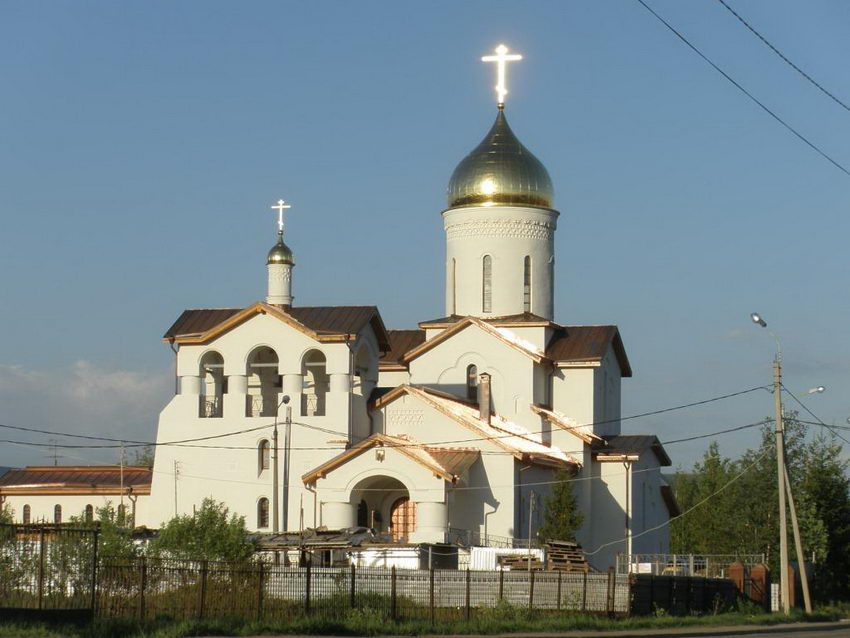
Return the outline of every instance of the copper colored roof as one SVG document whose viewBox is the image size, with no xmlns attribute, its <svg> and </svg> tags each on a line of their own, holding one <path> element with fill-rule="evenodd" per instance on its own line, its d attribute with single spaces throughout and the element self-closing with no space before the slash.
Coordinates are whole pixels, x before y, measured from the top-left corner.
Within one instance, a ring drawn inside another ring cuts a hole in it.
<svg viewBox="0 0 850 638">
<path fill-rule="evenodd" d="M 0 492 L 7 493 L 32 494 L 73 493 L 121 494 L 122 470 L 120 466 L 31 466 L 21 469 L 12 469 L 0 478 Z M 149 494 L 152 477 L 152 468 L 145 467 L 125 466 L 123 470 L 123 484 L 125 493 Z"/>
<path fill-rule="evenodd" d="M 380 363 L 382 366 L 397 365 L 404 365 L 400 363 L 401 357 L 408 351 L 421 344 L 425 341 L 425 330 L 388 330 L 390 349 L 381 356 Z"/>
<path fill-rule="evenodd" d="M 483 320 L 496 325 L 537 324 L 552 324 L 553 322 L 541 316 L 528 312 L 523 313 L 496 317 L 481 318 Z M 465 316 L 452 314 L 448 316 L 420 322 L 419 327 L 443 327 L 454 324 L 465 318 Z"/>
<path fill-rule="evenodd" d="M 432 457 L 449 473 L 456 476 L 460 476 L 480 458 L 480 451 L 475 449 L 467 448 L 448 448 L 426 447 L 426 451 Z"/>
<path fill-rule="evenodd" d="M 284 314 L 319 335 L 356 335 L 370 322 L 382 348 L 390 348 L 384 325 L 377 308 L 373 306 L 333 306 L 311 307 L 291 307 L 275 306 L 275 311 Z M 171 339 L 193 335 L 201 335 L 245 310 L 241 308 L 229 309 L 193 309 L 185 310 L 165 333 L 164 338 Z"/>
<path fill-rule="evenodd" d="M 546 348 L 546 357 L 556 362 L 564 362 L 577 363 L 602 361 L 610 345 L 613 348 L 621 369 L 622 376 L 631 377 L 632 373 L 619 332 L 616 326 L 610 325 L 600 326 L 565 326 L 554 334 Z"/>
</svg>

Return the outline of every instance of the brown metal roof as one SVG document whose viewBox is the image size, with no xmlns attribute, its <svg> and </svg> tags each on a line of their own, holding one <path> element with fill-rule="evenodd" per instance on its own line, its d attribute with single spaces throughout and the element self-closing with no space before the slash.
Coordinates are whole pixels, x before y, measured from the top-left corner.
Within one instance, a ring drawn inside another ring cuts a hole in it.
<svg viewBox="0 0 850 638">
<path fill-rule="evenodd" d="M 476 462 L 480 457 L 480 451 L 476 449 L 466 448 L 448 448 L 426 447 L 426 451 L 432 457 L 449 473 L 456 476 L 460 476 Z"/>
<path fill-rule="evenodd" d="M 27 493 L 61 492 L 65 491 L 84 492 L 119 493 L 122 482 L 122 470 L 120 466 L 31 466 L 26 468 L 10 470 L 0 478 L 0 491 L 6 492 Z M 152 479 L 152 469 L 147 467 L 124 466 L 123 471 L 123 484 L 126 491 L 149 493 Z"/>
<path fill-rule="evenodd" d="M 396 364 L 401 366 L 400 359 L 406 352 L 419 345 L 425 341 L 425 330 L 388 330 L 390 349 L 380 357 L 380 364 L 385 365 Z"/>
<path fill-rule="evenodd" d="M 668 466 L 672 465 L 672 461 L 667 454 L 658 438 L 654 435 L 616 435 L 604 437 L 602 442 L 592 444 L 592 449 L 594 452 L 605 453 L 635 453 L 640 454 L 649 449 L 653 451 L 658 459 L 660 465 L 664 466 Z"/>
<path fill-rule="evenodd" d="M 608 349 L 609 345 L 613 348 L 621 369 L 622 376 L 631 377 L 632 373 L 619 332 L 616 326 L 610 325 L 600 326 L 565 326 L 554 334 L 546 349 L 546 357 L 556 362 L 582 362 L 601 361 Z"/>
<path fill-rule="evenodd" d="M 547 324 L 552 322 L 545 318 L 529 312 L 519 313 L 519 314 L 482 318 L 482 320 L 498 325 L 512 325 L 528 323 L 536 324 L 541 323 Z M 448 316 L 420 322 L 418 326 L 423 327 L 427 326 L 431 327 L 435 327 L 451 325 L 465 318 L 465 316 L 452 314 Z"/>
<path fill-rule="evenodd" d="M 360 332 L 365 325 L 371 323 L 382 349 L 390 348 L 385 327 L 376 306 L 333 306 L 311 307 L 291 307 L 275 306 L 277 310 L 287 315 L 300 324 L 318 334 L 325 335 L 354 335 Z M 203 334 L 245 310 L 240 308 L 231 309 L 186 309 L 164 335 L 165 340 L 183 336 Z"/>
</svg>

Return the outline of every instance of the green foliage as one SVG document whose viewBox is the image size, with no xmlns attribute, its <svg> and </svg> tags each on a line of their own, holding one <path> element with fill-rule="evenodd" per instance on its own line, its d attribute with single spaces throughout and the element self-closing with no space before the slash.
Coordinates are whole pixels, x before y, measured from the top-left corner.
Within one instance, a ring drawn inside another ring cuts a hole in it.
<svg viewBox="0 0 850 638">
<path fill-rule="evenodd" d="M 104 506 L 95 510 L 94 524 L 96 523 L 99 530 L 99 541 L 98 552 L 101 559 L 128 559 L 139 555 L 139 550 L 131 538 L 132 524 L 132 517 L 118 511 L 110 501 Z M 83 528 L 92 528 L 92 522 L 86 521 L 84 513 L 83 515 L 71 517 L 73 522 Z"/>
<path fill-rule="evenodd" d="M 699 507 L 671 523 L 671 551 L 675 553 L 764 554 L 771 570 L 778 570 L 779 512 L 777 494 L 777 472 L 774 425 L 770 423 L 762 428 L 761 446 L 747 450 L 737 459 L 723 458 L 716 443 L 711 444 L 700 462 L 696 463 L 691 472 L 676 474 L 672 484 L 679 506 L 684 511 L 710 498 L 705 507 Z M 842 447 L 833 437 L 822 434 L 807 442 L 807 427 L 798 421 L 794 412 L 785 418 L 787 466 L 791 480 L 805 559 L 819 556 L 818 579 L 814 582 L 821 601 L 850 596 L 850 480 L 847 474 L 847 462 L 841 460 Z M 797 560 L 794 543 L 789 541 L 791 560 Z"/>
<path fill-rule="evenodd" d="M 153 467 L 155 455 L 155 448 L 152 446 L 143 446 L 135 449 L 132 461 L 132 465 L 142 467 Z"/>
<path fill-rule="evenodd" d="M 13 523 L 14 513 L 9 503 L 4 503 L 0 509 L 0 523 L 7 524 Z"/>
<path fill-rule="evenodd" d="M 567 470 L 560 470 L 554 475 L 555 484 L 551 496 L 545 499 L 543 523 L 538 531 L 538 538 L 543 541 L 552 540 L 574 540 L 576 533 L 583 523 L 584 515 L 577 506 L 572 484 L 572 476 Z"/>
<path fill-rule="evenodd" d="M 197 560 L 241 561 L 248 559 L 255 550 L 254 544 L 247 539 L 247 531 L 244 518 L 231 513 L 225 505 L 207 497 L 194 514 L 174 517 L 161 528 L 159 536 L 150 543 L 149 551 L 153 556 Z"/>
</svg>

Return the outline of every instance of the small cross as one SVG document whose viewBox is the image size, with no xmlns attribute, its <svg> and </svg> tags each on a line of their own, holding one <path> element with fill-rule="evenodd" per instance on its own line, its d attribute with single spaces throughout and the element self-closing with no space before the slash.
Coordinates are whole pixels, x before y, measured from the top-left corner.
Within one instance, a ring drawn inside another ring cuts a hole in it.
<svg viewBox="0 0 850 638">
<path fill-rule="evenodd" d="M 480 59 L 485 62 L 497 62 L 497 84 L 495 88 L 498 96 L 498 104 L 500 108 L 504 106 L 505 95 L 508 93 L 506 85 L 506 63 L 521 60 L 522 56 L 518 54 L 507 54 L 508 49 L 505 45 L 501 44 L 495 48 L 496 55 L 485 56 Z"/>
<path fill-rule="evenodd" d="M 284 200 L 280 199 L 277 204 L 270 207 L 272 209 L 278 211 L 278 233 L 282 235 L 284 227 L 284 210 L 291 208 L 291 204 L 286 204 Z"/>
</svg>

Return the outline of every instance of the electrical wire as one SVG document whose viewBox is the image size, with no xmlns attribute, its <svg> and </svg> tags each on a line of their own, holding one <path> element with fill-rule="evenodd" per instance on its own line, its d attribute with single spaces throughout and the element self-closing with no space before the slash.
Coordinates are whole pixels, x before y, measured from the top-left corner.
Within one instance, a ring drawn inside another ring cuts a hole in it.
<svg viewBox="0 0 850 638">
<path fill-rule="evenodd" d="M 720 488 L 685 511 L 674 517 L 668 518 L 665 522 L 636 534 L 629 535 L 629 539 L 633 540 L 647 534 L 658 530 L 669 525 L 673 521 L 683 517 L 716 496 L 738 480 L 751 469 L 757 465 L 771 450 L 767 445 L 761 456 L 743 470 Z M 622 538 L 601 545 L 591 552 L 585 552 L 585 555 L 590 556 L 594 555 L 606 547 L 625 542 Z"/>
<path fill-rule="evenodd" d="M 654 10 L 643 0 L 635 0 L 641 5 L 705 61 L 758 106 L 795 136 L 845 174 L 850 176 L 850 171 L 803 135 L 757 98 L 723 70 Z"/>
<path fill-rule="evenodd" d="M 844 109 L 850 112 L 850 106 L 841 100 L 815 80 L 780 51 L 749 23 L 723 0 L 716 0 L 722 5 L 750 31 L 787 64 L 797 72 L 810 83 Z"/>
<path fill-rule="evenodd" d="M 827 424 L 815 414 L 792 392 L 782 384 L 782 388 L 810 415 L 816 420 L 818 425 L 828 428 L 837 436 L 846 443 L 850 444 L 850 441 L 840 434 L 834 427 Z"/>
</svg>

